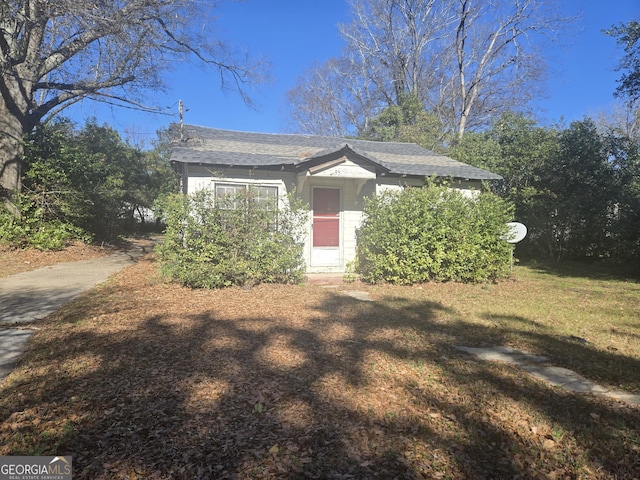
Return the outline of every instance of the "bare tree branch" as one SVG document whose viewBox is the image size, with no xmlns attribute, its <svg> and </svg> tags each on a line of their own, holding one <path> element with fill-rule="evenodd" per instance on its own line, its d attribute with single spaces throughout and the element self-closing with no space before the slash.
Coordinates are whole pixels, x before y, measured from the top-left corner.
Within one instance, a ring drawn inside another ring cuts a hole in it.
<svg viewBox="0 0 640 480">
<path fill-rule="evenodd" d="M 82 99 L 101 99 L 148 110 L 141 100 L 145 91 L 162 89 L 162 73 L 172 68 L 175 63 L 192 59 L 211 66 L 219 76 L 222 87 L 236 89 L 248 105 L 251 101 L 245 89 L 252 83 L 262 79 L 263 65 L 244 58 L 236 59 L 211 30 L 205 31 L 194 27 L 194 22 L 210 25 L 215 1 L 205 2 L 198 0 L 118 0 L 110 1 L 80 0 L 1 0 L 0 8 L 0 128 L 9 134 L 0 137 L 0 186 L 19 191 L 19 169 L 6 169 L 5 163 L 18 164 L 23 149 L 18 142 L 8 140 L 29 131 L 46 116 L 58 113 L 68 106 Z"/>
<path fill-rule="evenodd" d="M 314 74 L 301 78 L 292 92 L 306 92 L 306 99 L 314 98 L 314 102 L 300 101 L 300 95 L 291 95 L 289 99 L 294 123 L 304 118 L 307 123 L 297 125 L 304 131 L 314 130 L 308 122 L 314 118 L 325 123 L 316 125 L 318 130 L 330 130 L 326 124 L 330 117 L 320 117 L 309 109 L 326 97 L 324 84 L 345 85 L 335 92 L 340 98 L 331 102 L 336 110 L 332 117 L 358 119 L 349 125 L 342 123 L 340 130 L 362 130 L 368 120 L 389 106 L 398 106 L 400 101 L 408 95 L 415 95 L 431 113 L 435 114 L 451 134 L 463 135 L 467 129 L 477 129 L 489 125 L 492 117 L 501 112 L 526 108 L 530 100 L 542 90 L 545 70 L 544 46 L 558 37 L 558 33 L 569 26 L 569 19 L 560 16 L 553 0 L 390 0 L 351 0 L 352 22 L 339 28 L 346 44 L 342 59 L 332 63 L 351 66 L 334 74 L 330 68 L 317 67 Z"/>
</svg>

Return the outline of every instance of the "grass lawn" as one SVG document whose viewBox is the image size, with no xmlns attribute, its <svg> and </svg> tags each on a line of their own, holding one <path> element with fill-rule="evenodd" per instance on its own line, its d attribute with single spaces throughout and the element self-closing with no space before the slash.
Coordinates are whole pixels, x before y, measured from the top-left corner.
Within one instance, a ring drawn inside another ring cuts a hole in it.
<svg viewBox="0 0 640 480">
<path fill-rule="evenodd" d="M 640 478 L 640 408 L 600 397 L 572 394 L 539 382 L 512 365 L 477 361 L 457 351 L 454 346 L 511 346 L 549 357 L 551 364 L 569 368 L 599 384 L 640 394 L 640 284 L 617 279 L 553 273 L 517 266 L 512 280 L 490 285 L 429 284 L 410 287 L 343 285 L 338 287 L 261 285 L 248 290 L 199 291 L 161 283 L 156 273 L 157 266 L 149 256 L 40 323 L 20 366 L 0 385 L 0 455 L 72 454 L 75 479 L 314 478 L 456 478 L 571 478 Z M 355 289 L 368 292 L 374 302 L 363 302 L 346 294 Z"/>
</svg>

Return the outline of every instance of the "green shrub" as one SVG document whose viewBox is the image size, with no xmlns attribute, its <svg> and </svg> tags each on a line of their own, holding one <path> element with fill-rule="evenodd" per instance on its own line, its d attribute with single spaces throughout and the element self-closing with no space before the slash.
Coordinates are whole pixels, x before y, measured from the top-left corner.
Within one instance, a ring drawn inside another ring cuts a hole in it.
<svg viewBox="0 0 640 480">
<path fill-rule="evenodd" d="M 174 190 L 175 179 L 165 153 L 159 148 L 152 151 L 145 151 L 124 141 L 115 130 L 105 125 L 98 125 L 94 119 L 89 121 L 79 130 L 70 120 L 60 119 L 50 124 L 40 126 L 25 138 L 24 174 L 22 180 L 24 194 L 32 198 L 46 221 L 53 220 L 82 229 L 100 240 L 112 241 L 125 234 L 130 234 L 139 229 L 136 214 L 152 206 L 155 199 L 160 195 Z"/>
<path fill-rule="evenodd" d="M 201 191 L 189 197 L 179 194 L 168 196 L 157 206 L 164 212 L 167 228 L 164 242 L 158 248 L 162 274 L 168 279 L 195 288 L 217 288 L 235 285 L 251 285 L 259 283 L 298 283 L 303 279 L 304 271 L 302 228 L 306 221 L 307 209 L 291 195 L 280 209 L 275 205 L 257 201 L 253 191 L 249 190 L 222 198 L 215 198 L 211 191 Z"/>
<path fill-rule="evenodd" d="M 508 275 L 509 271 L 511 246 L 499 238 L 506 233 L 506 223 L 512 219 L 513 207 L 492 193 L 485 192 L 469 197 L 457 190 L 430 183 L 423 188 L 408 188 L 401 190 L 387 191 L 366 201 L 364 209 L 365 219 L 357 234 L 356 270 L 363 280 L 371 283 L 384 282 L 403 284 L 437 281 L 481 282 Z"/>
<path fill-rule="evenodd" d="M 85 231 L 71 224 L 55 218 L 49 218 L 35 200 L 25 195 L 16 198 L 15 208 L 10 211 L 5 204 L 0 203 L 0 243 L 16 248 L 35 248 L 41 250 L 60 250 L 77 240 L 87 242 L 92 239 Z"/>
</svg>

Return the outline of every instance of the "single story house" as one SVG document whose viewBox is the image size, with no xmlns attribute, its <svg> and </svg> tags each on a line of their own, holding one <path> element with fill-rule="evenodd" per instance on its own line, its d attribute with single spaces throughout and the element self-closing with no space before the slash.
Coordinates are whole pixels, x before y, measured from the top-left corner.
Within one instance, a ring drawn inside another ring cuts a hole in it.
<svg viewBox="0 0 640 480">
<path fill-rule="evenodd" d="M 452 179 L 454 188 L 466 190 L 480 189 L 482 182 L 502 179 L 499 175 L 459 162 L 411 143 L 391 143 L 295 134 L 268 134 L 225 130 L 188 125 L 174 125 L 174 142 L 170 159 L 180 176 L 182 192 L 190 194 L 200 189 L 212 189 L 217 193 L 232 193 L 250 185 L 257 189 L 258 195 L 267 198 L 281 198 L 293 190 L 310 206 L 308 229 L 304 250 L 307 272 L 344 272 L 348 262 L 354 259 L 356 248 L 356 231 L 363 217 L 363 199 L 387 189 L 424 185 L 425 178 L 433 176 Z"/>
</svg>

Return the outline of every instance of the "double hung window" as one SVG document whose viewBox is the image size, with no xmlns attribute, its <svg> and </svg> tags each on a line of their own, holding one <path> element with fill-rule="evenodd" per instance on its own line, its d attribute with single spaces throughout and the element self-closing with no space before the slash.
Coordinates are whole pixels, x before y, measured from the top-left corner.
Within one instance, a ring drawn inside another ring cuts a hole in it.
<svg viewBox="0 0 640 480">
<path fill-rule="evenodd" d="M 254 202 L 266 210 L 272 211 L 277 209 L 278 193 L 278 187 L 265 185 L 220 183 L 215 183 L 215 195 L 216 203 L 222 208 L 239 208 L 238 202 L 241 198 L 239 194 L 242 192 L 248 192 L 247 198 Z"/>
<path fill-rule="evenodd" d="M 267 210 L 277 210 L 277 204 L 278 188 L 275 186 L 263 186 L 259 185 L 254 187 L 249 187 L 255 189 L 255 196 L 253 197 L 254 201 Z"/>
<path fill-rule="evenodd" d="M 246 185 L 238 184 L 215 183 L 215 195 L 216 205 L 218 208 L 231 209 L 236 209 L 239 207 L 238 202 L 240 198 L 239 194 L 246 190 Z"/>
</svg>

